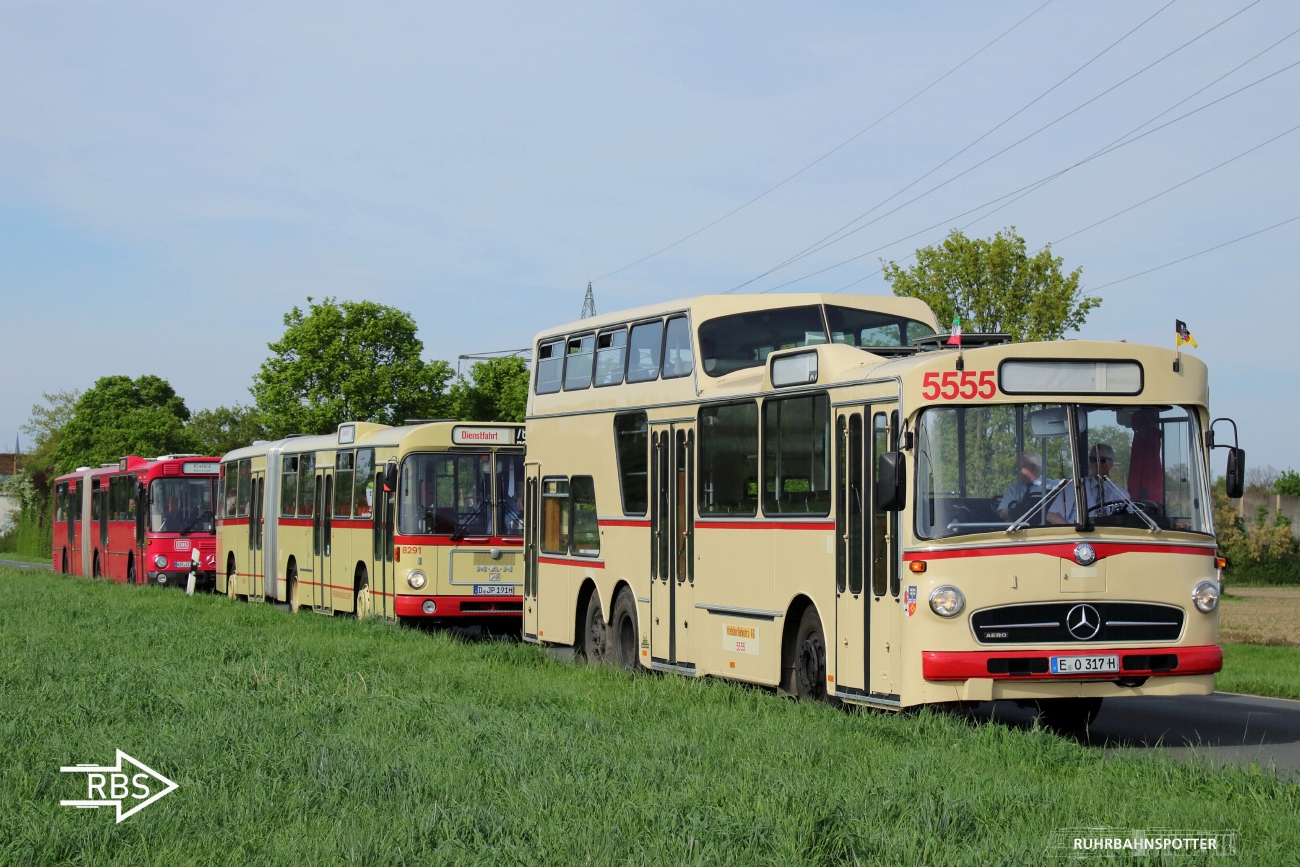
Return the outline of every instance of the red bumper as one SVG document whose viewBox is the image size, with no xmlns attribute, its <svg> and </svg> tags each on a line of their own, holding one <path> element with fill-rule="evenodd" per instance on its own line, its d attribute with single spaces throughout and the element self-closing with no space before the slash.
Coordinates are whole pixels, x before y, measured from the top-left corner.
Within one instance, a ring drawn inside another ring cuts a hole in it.
<svg viewBox="0 0 1300 867">
<path fill-rule="evenodd" d="M 394 605 L 396 616 L 405 617 L 456 618 L 518 618 L 522 616 L 522 596 L 430 596 L 396 595 Z M 425 602 L 433 602 L 433 611 L 425 611 Z"/>
<path fill-rule="evenodd" d="M 926 651 L 922 653 L 923 677 L 929 681 L 947 681 L 986 678 L 1001 680 L 1111 680 L 1121 677 L 1190 676 L 1218 673 L 1222 667 L 1222 649 L 1218 645 L 1189 647 L 1120 649 L 1099 647 L 1053 651 L 1038 650 L 951 652 Z M 1079 676 L 1049 674 L 1049 656 L 1093 656 L 1113 653 L 1120 657 L 1120 673 Z"/>
</svg>

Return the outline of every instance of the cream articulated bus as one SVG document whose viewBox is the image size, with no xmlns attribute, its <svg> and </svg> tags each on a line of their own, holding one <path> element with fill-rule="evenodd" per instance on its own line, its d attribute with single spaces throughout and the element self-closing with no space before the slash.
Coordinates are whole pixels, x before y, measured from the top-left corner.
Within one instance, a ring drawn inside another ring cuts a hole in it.
<svg viewBox="0 0 1300 867">
<path fill-rule="evenodd" d="M 873 296 L 787 295 L 753 297 L 707 296 L 583 320 L 539 334 L 528 416 L 524 638 L 602 660 L 695 676 L 713 675 L 773 686 L 795 694 L 888 708 L 1006 698 L 1034 704 L 1062 725 L 1089 721 L 1107 696 L 1209 694 L 1222 660 L 1217 641 L 1218 576 L 1207 469 L 1210 444 L 1206 367 L 1196 359 L 1145 345 L 1075 341 L 1011 344 L 994 335 L 970 336 L 964 349 L 946 347 L 930 309 L 916 300 Z M 1240 477 L 1242 453 L 1232 449 L 1229 481 Z"/>
<path fill-rule="evenodd" d="M 523 429 L 522 425 L 458 423 L 440 420 L 395 427 L 357 422 L 342 424 L 334 435 L 292 437 L 236 450 L 222 458 L 218 500 L 218 591 L 239 598 L 286 601 L 294 611 L 303 605 L 321 613 L 483 624 L 517 630 L 521 613 L 523 502 Z"/>
</svg>

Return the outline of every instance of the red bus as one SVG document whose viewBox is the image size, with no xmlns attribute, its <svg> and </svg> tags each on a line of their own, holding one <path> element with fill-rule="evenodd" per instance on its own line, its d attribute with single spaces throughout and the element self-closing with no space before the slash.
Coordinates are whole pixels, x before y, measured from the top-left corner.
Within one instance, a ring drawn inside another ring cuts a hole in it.
<svg viewBox="0 0 1300 867">
<path fill-rule="evenodd" d="M 166 455 L 151 459 L 129 456 L 97 468 L 81 468 L 55 479 L 55 507 L 51 566 L 59 573 L 106 578 L 123 584 L 185 585 L 195 550 L 199 555 L 198 586 L 215 586 L 215 524 L 213 514 L 219 458 L 194 455 Z"/>
</svg>

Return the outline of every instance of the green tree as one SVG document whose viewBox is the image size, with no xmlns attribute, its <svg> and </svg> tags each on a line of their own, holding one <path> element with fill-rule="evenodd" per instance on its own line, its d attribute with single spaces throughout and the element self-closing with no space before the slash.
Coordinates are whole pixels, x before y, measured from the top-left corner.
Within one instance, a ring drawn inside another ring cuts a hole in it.
<svg viewBox="0 0 1300 867">
<path fill-rule="evenodd" d="M 1016 341 L 1054 340 L 1083 325 L 1089 312 L 1101 303 L 1101 298 L 1084 296 L 1079 289 L 1080 267 L 1066 275 L 1062 270 L 1062 259 L 1051 255 L 1050 245 L 1032 257 L 1027 254 L 1025 241 L 1011 226 L 988 239 L 969 239 L 956 228 L 941 244 L 916 250 L 916 264 L 908 268 L 882 260 L 884 275 L 895 295 L 923 299 L 931 308 L 942 326 L 960 315 L 964 329 L 970 332 L 1007 333 Z"/>
<path fill-rule="evenodd" d="M 498 421 L 523 422 L 525 417 L 530 376 L 526 362 L 520 357 L 504 357 L 478 361 L 471 366 L 468 377 L 461 377 L 452 386 L 450 392 L 453 412 L 456 418 L 468 421 Z"/>
<path fill-rule="evenodd" d="M 73 390 L 42 394 L 45 404 L 34 404 L 28 421 L 20 427 L 20 431 L 29 437 L 29 450 L 24 457 L 24 465 L 35 470 L 53 468 L 53 455 L 58 446 L 62 429 L 72 419 L 74 407 L 81 393 L 78 389 Z"/>
<path fill-rule="evenodd" d="M 191 451 L 194 443 L 183 425 L 191 416 L 183 401 L 165 380 L 149 374 L 134 380 L 120 375 L 100 378 L 91 389 L 80 395 L 74 404 L 72 416 L 59 430 L 59 441 L 52 457 L 58 471 L 66 472 L 78 466 L 93 466 L 118 460 L 121 456 L 135 454 L 144 456 Z"/>
<path fill-rule="evenodd" d="M 1280 473 L 1273 483 L 1275 493 L 1284 496 L 1300 496 L 1300 474 L 1294 470 L 1289 469 Z"/>
<path fill-rule="evenodd" d="M 270 436 L 278 437 L 293 433 L 321 434 L 334 431 L 339 423 L 351 420 L 398 424 L 411 417 L 435 417 L 446 409 L 445 389 L 453 371 L 444 360 L 422 361 L 423 343 L 416 337 L 417 325 L 409 313 L 372 302 L 339 301 L 328 297 L 316 304 L 309 296 L 306 313 L 296 306 L 284 316 L 285 333 L 279 341 L 268 345 L 274 354 L 263 363 L 251 388 L 257 410 Z"/>
<path fill-rule="evenodd" d="M 201 410 L 194 412 L 186 427 L 194 442 L 194 449 L 201 454 L 219 456 L 251 444 L 254 440 L 268 439 L 270 435 L 258 411 L 254 408 L 237 404 L 231 407 L 221 407 L 211 410 Z"/>
</svg>

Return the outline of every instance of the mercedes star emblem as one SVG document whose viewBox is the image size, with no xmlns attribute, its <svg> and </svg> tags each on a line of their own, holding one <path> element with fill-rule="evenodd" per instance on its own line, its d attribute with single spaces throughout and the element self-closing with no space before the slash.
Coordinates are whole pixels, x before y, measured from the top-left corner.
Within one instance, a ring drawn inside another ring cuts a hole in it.
<svg viewBox="0 0 1300 867">
<path fill-rule="evenodd" d="M 1095 549 L 1088 543 L 1081 543 L 1074 548 L 1074 557 L 1077 563 L 1084 566 L 1092 565 L 1097 560 Z"/>
<path fill-rule="evenodd" d="M 1066 619 L 1066 625 L 1071 635 L 1078 640 L 1085 641 L 1092 639 L 1098 634 L 1101 626 L 1101 620 L 1098 611 L 1092 606 L 1088 604 L 1078 604 L 1069 610 Z"/>
</svg>

